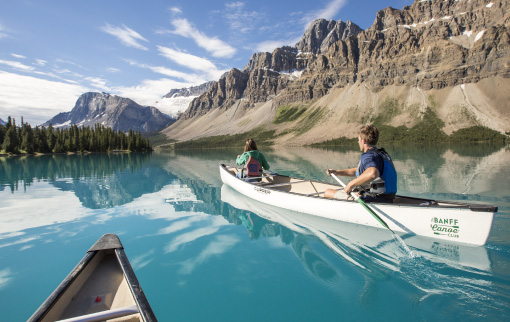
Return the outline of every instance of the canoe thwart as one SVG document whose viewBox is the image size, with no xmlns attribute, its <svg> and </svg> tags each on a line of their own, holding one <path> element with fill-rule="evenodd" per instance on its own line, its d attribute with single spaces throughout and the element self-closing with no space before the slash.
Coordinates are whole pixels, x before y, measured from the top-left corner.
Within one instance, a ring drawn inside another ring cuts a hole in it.
<svg viewBox="0 0 510 322">
<path fill-rule="evenodd" d="M 102 321 L 121 317 L 125 316 L 139 313 L 138 309 L 136 305 L 114 309 L 84 315 L 67 319 L 55 321 L 58 322 L 91 322 Z"/>
</svg>

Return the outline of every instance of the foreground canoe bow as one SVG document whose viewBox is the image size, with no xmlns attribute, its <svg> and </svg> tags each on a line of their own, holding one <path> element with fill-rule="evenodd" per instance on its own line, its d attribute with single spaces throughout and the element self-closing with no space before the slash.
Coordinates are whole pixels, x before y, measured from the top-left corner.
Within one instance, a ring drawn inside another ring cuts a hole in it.
<svg viewBox="0 0 510 322">
<path fill-rule="evenodd" d="M 68 322 L 85 321 L 105 321 L 142 322 L 157 321 L 155 316 L 140 286 L 119 239 L 115 234 L 107 234 L 102 237 L 92 246 L 84 257 L 48 298 L 31 317 L 28 321 L 64 321 Z"/>
<path fill-rule="evenodd" d="M 370 207 L 389 227 L 394 232 L 424 236 L 474 245 L 484 245 L 490 233 L 494 215 L 497 210 L 496 206 L 469 204 L 409 197 L 397 195 L 393 204 L 371 202 Z M 356 201 L 345 198 L 337 199 L 324 198 L 324 192 L 327 188 L 342 191 L 342 187 L 338 185 L 286 176 L 273 173 L 263 173 L 260 182 L 247 182 L 236 177 L 239 168 L 220 163 L 220 174 L 223 182 L 239 192 L 255 200 L 275 206 L 317 216 L 374 227 L 380 227 L 380 223 L 366 211 L 361 211 Z"/>
</svg>

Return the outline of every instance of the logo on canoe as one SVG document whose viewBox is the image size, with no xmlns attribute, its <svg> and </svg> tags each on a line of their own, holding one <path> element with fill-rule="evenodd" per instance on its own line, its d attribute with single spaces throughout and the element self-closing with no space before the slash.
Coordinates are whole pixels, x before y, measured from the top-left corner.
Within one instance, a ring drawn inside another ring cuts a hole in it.
<svg viewBox="0 0 510 322">
<path fill-rule="evenodd" d="M 444 218 L 433 217 L 431 225 L 430 225 L 432 230 L 435 235 L 446 235 L 453 238 L 459 238 L 459 232 L 460 228 L 458 219 Z"/>
<path fill-rule="evenodd" d="M 258 192 L 266 194 L 270 194 L 271 192 L 272 191 L 259 187 L 254 187 L 254 190 Z"/>
</svg>

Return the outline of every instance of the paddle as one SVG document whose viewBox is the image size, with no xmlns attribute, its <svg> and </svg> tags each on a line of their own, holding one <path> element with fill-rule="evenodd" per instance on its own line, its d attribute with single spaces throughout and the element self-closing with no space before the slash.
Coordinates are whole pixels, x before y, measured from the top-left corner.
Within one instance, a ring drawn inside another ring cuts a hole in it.
<svg viewBox="0 0 510 322">
<path fill-rule="evenodd" d="M 372 216 L 376 218 L 379 222 L 383 226 L 389 230 L 395 235 L 396 235 L 394 231 L 380 218 L 362 199 L 355 193 L 351 191 L 350 195 L 368 211 Z M 331 173 L 331 176 L 337 181 L 345 188 L 346 186 L 335 174 Z"/>
<path fill-rule="evenodd" d="M 384 221 L 356 194 L 353 191 L 349 194 L 368 211 L 372 216 L 378 220 L 381 225 L 389 230 L 393 235 L 398 242 L 400 242 L 403 247 L 408 253 L 410 257 L 414 257 L 413 253 L 405 243 Z M 335 174 L 331 173 L 331 176 L 337 181 L 345 188 L 346 185 L 338 178 Z"/>
</svg>

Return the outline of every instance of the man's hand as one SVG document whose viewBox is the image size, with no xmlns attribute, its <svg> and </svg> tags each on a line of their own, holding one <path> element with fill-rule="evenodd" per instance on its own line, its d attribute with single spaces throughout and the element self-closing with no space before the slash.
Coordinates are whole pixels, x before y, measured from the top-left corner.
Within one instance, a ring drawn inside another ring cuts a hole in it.
<svg viewBox="0 0 510 322">
<path fill-rule="evenodd" d="M 344 189 L 344 191 L 347 195 L 351 195 L 350 194 L 352 191 L 353 187 L 351 183 L 350 183 L 346 185 Z"/>
</svg>

